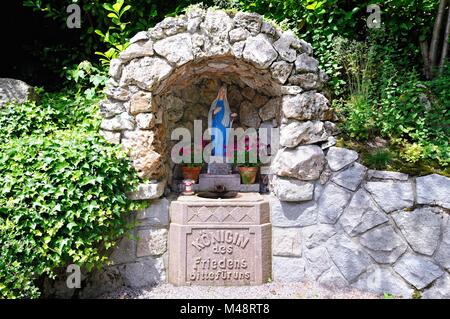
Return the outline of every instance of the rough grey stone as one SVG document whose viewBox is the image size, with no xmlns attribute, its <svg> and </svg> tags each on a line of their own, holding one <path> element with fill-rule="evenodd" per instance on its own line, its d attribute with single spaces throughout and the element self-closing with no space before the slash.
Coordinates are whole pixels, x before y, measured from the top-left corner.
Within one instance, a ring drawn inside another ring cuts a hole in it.
<svg viewBox="0 0 450 319">
<path fill-rule="evenodd" d="M 293 85 L 297 85 L 302 87 L 305 91 L 314 90 L 321 90 L 323 86 L 323 82 L 319 75 L 315 73 L 305 73 L 303 74 L 295 74 L 290 76 L 288 80 L 289 83 Z"/>
<path fill-rule="evenodd" d="M 115 132 L 109 131 L 101 130 L 100 129 L 99 134 L 104 137 L 105 140 L 112 144 L 120 144 L 121 133 L 119 132 Z"/>
<path fill-rule="evenodd" d="M 411 212 L 401 211 L 393 213 L 392 216 L 398 228 L 399 228 L 414 251 L 423 254 L 431 256 L 437 248 L 441 231 L 441 218 L 437 212 L 431 208 L 418 208 Z"/>
<path fill-rule="evenodd" d="M 249 37 L 246 41 L 245 47 L 243 53 L 243 58 L 253 64 L 257 67 L 263 69 L 268 68 L 276 59 L 278 54 L 274 49 L 270 43 L 261 33 L 255 37 Z"/>
<path fill-rule="evenodd" d="M 311 200 L 313 197 L 314 188 L 314 184 L 309 182 L 305 182 L 297 180 L 275 176 L 272 180 L 272 185 L 274 194 L 282 201 L 293 202 L 297 202 Z"/>
<path fill-rule="evenodd" d="M 354 195 L 348 207 L 344 211 L 339 220 L 339 222 L 349 236 L 354 236 L 362 233 L 376 226 L 384 223 L 388 221 L 386 214 L 379 209 L 365 190 L 359 189 Z"/>
<path fill-rule="evenodd" d="M 166 182 L 165 181 L 156 182 L 145 184 L 141 184 L 139 185 L 137 190 L 132 192 L 127 192 L 127 197 L 132 200 L 140 200 L 155 199 L 160 197 L 163 195 Z"/>
<path fill-rule="evenodd" d="M 124 86 L 132 84 L 135 84 L 142 89 L 151 91 L 158 83 L 169 76 L 172 71 L 172 67 L 163 59 L 155 57 L 144 57 L 144 58 L 133 60 L 127 65 L 123 68 L 120 84 Z"/>
<path fill-rule="evenodd" d="M 166 116 L 168 121 L 172 123 L 178 122 L 178 121 L 182 119 L 184 112 L 185 104 L 183 100 L 173 95 L 168 95 L 161 99 L 166 111 Z"/>
<path fill-rule="evenodd" d="M 84 284 L 77 297 L 81 299 L 92 298 L 97 298 L 103 294 L 115 291 L 121 288 L 124 284 L 122 277 L 117 267 L 104 267 L 101 269 L 95 270 L 87 275 Z M 73 292 L 74 292 L 74 289 L 68 289 Z M 66 284 L 64 279 L 64 284 Z"/>
<path fill-rule="evenodd" d="M 320 223 L 333 224 L 338 220 L 348 203 L 350 199 L 352 194 L 338 186 L 331 183 L 328 183 L 325 187 L 320 196 L 318 200 L 318 220 Z"/>
<path fill-rule="evenodd" d="M 278 227 L 294 227 L 299 226 L 299 227 L 311 225 L 315 224 L 317 219 L 317 205 L 313 201 L 297 204 L 299 203 L 282 202 L 275 197 L 274 196 L 270 196 L 272 223 L 273 226 Z"/>
<path fill-rule="evenodd" d="M 319 284 L 330 289 L 341 289 L 345 288 L 349 285 L 347 281 L 337 268 L 337 267 L 333 265 L 330 269 L 326 270 L 317 280 Z"/>
<path fill-rule="evenodd" d="M 147 31 L 140 31 L 129 40 L 130 44 L 137 43 L 135 42 L 145 41 L 149 39 L 149 37 Z"/>
<path fill-rule="evenodd" d="M 406 250 L 407 246 L 400 236 L 395 233 L 394 228 L 390 225 L 386 224 L 368 231 L 360 236 L 360 242 L 363 246 L 367 248 L 368 253 L 374 258 L 376 262 L 384 264 L 390 264 L 395 262 Z"/>
<path fill-rule="evenodd" d="M 234 21 L 236 25 L 249 31 L 252 35 L 256 35 L 260 32 L 261 28 L 262 20 L 262 16 L 255 13 L 239 12 L 234 16 Z"/>
<path fill-rule="evenodd" d="M 333 264 L 327 251 L 325 247 L 315 247 L 317 248 L 308 249 L 304 251 L 304 255 L 306 262 L 306 275 L 310 281 L 311 280 L 316 281 L 322 274 L 333 266 Z"/>
<path fill-rule="evenodd" d="M 228 53 L 230 50 L 230 46 L 228 42 L 228 35 L 230 30 L 233 29 L 234 25 L 233 19 L 229 17 L 227 13 L 223 11 L 215 10 L 208 10 L 204 20 L 200 27 L 202 29 L 209 35 L 205 43 L 205 47 L 207 55 L 220 55 Z"/>
<path fill-rule="evenodd" d="M 229 33 L 230 43 L 234 43 L 240 41 L 244 41 L 250 36 L 250 32 L 247 30 L 243 28 L 238 28 L 231 30 Z"/>
<path fill-rule="evenodd" d="M 285 84 L 290 75 L 293 68 L 293 64 L 283 61 L 277 61 L 272 64 L 271 69 L 271 73 L 273 78 L 277 80 L 280 84 Z"/>
<path fill-rule="evenodd" d="M 113 78 L 119 80 L 122 70 L 123 67 L 122 62 L 120 59 L 112 59 L 110 62 L 109 72 L 108 75 Z"/>
<path fill-rule="evenodd" d="M 294 147 L 300 144 L 312 144 L 323 141 L 327 140 L 330 135 L 335 131 L 335 125 L 329 125 L 327 128 L 322 121 L 313 121 L 299 122 L 295 120 L 291 120 L 286 123 L 281 125 L 280 130 L 280 145 L 288 147 Z"/>
<path fill-rule="evenodd" d="M 120 57 L 121 62 L 125 63 L 133 59 L 139 58 L 147 56 L 152 56 L 154 53 L 153 47 L 153 43 L 152 41 L 148 41 L 144 43 L 133 43 L 129 45 L 126 49 L 119 54 L 119 59 Z M 111 73 L 111 68 L 110 71 Z"/>
<path fill-rule="evenodd" d="M 328 224 L 318 224 L 316 225 L 309 226 L 302 228 L 302 236 L 305 247 L 311 249 L 323 245 L 326 241 L 337 233 L 336 228 Z"/>
<path fill-rule="evenodd" d="M 241 41 L 233 44 L 232 49 L 233 55 L 237 58 L 242 58 L 243 53 L 245 46 L 245 41 Z"/>
<path fill-rule="evenodd" d="M 105 95 L 110 99 L 124 102 L 129 100 L 130 96 L 128 91 L 122 88 L 120 88 L 112 86 L 107 86 L 105 90 Z"/>
<path fill-rule="evenodd" d="M 280 228 L 274 227 L 272 230 L 272 239 L 273 243 L 272 246 L 273 252 L 271 253 L 275 256 L 300 257 L 302 253 L 301 244 L 301 233 L 299 228 Z"/>
<path fill-rule="evenodd" d="M 155 27 L 160 28 L 163 30 L 165 35 L 169 36 L 186 31 L 187 26 L 187 22 L 184 16 L 180 17 L 167 17 L 162 21 L 158 23 Z"/>
<path fill-rule="evenodd" d="M 412 207 L 414 203 L 414 199 L 413 188 L 412 184 L 408 182 L 387 181 L 383 182 L 367 182 L 365 187 L 372 195 L 377 204 L 386 212 L 389 213 L 394 211 Z"/>
<path fill-rule="evenodd" d="M 121 264 L 125 263 L 134 262 L 136 258 L 136 242 L 133 231 L 128 231 L 119 241 L 113 250 L 109 258 L 113 265 Z"/>
<path fill-rule="evenodd" d="M 393 267 L 394 270 L 407 281 L 418 289 L 423 289 L 431 283 L 436 279 L 443 275 L 443 272 L 437 264 L 435 264 L 431 258 L 418 255 L 414 255 L 410 253 L 405 253 L 397 262 Z"/>
<path fill-rule="evenodd" d="M 443 224 L 443 233 L 442 240 L 437 251 L 435 256 L 435 260 L 443 267 L 449 271 L 450 271 L 450 219 L 447 217 L 446 221 Z"/>
<path fill-rule="evenodd" d="M 143 129 L 150 129 L 154 127 L 156 122 L 156 118 L 154 114 L 150 113 L 141 113 L 136 115 L 136 123 L 138 128 Z"/>
<path fill-rule="evenodd" d="M 293 85 L 285 85 L 280 87 L 280 94 L 285 95 L 298 95 L 302 93 L 303 91 L 302 87 Z"/>
<path fill-rule="evenodd" d="M 376 267 L 371 269 L 367 272 L 361 275 L 357 282 L 353 284 L 353 288 L 354 287 L 361 290 L 379 294 L 389 293 L 394 295 L 396 297 L 410 298 L 414 291 L 409 285 L 404 282 L 402 278 L 395 274 L 391 271 L 389 269 Z"/>
<path fill-rule="evenodd" d="M 326 158 L 328 163 L 328 164 L 333 171 L 338 171 L 345 167 L 346 166 L 354 162 L 358 159 L 358 153 L 352 150 L 347 149 L 338 147 L 332 147 L 328 150 Z"/>
<path fill-rule="evenodd" d="M 180 66 L 188 62 L 194 58 L 192 48 L 192 44 L 191 35 L 187 33 L 183 33 L 181 34 L 177 34 L 159 41 L 154 44 L 154 48 L 155 52 L 164 57 L 170 62 Z"/>
<path fill-rule="evenodd" d="M 295 258 L 274 256 L 272 259 L 272 266 L 273 280 L 281 282 L 300 282 L 304 281 L 305 277 L 305 264 L 304 259 L 300 258 Z"/>
<path fill-rule="evenodd" d="M 140 260 L 133 263 L 125 264 L 119 266 L 119 270 L 122 277 L 126 286 L 133 288 L 139 288 L 153 285 L 165 280 L 165 275 L 164 264 L 162 258 L 157 258 L 147 257 L 144 259 Z"/>
<path fill-rule="evenodd" d="M 272 167 L 273 171 L 279 176 L 292 177 L 304 180 L 313 180 L 318 179 L 323 168 L 324 164 L 324 157 L 322 149 L 315 145 L 310 145 L 306 146 L 300 146 L 294 149 L 283 149 L 278 151 L 273 162 Z"/>
<path fill-rule="evenodd" d="M 187 31 L 191 34 L 195 33 L 199 28 L 200 25 L 202 21 L 202 17 L 193 17 L 195 18 L 190 18 L 188 21 L 187 27 Z"/>
<path fill-rule="evenodd" d="M 366 167 L 356 162 L 354 162 L 351 166 L 339 172 L 333 174 L 331 181 L 337 184 L 350 190 L 355 191 L 358 187 L 362 181 L 367 171 Z"/>
<path fill-rule="evenodd" d="M 445 208 L 450 210 L 450 178 L 436 174 L 432 174 L 425 176 L 416 178 L 417 203 L 420 204 L 437 205 Z"/>
<path fill-rule="evenodd" d="M 100 115 L 105 118 L 110 118 L 120 114 L 126 111 L 124 104 L 121 102 L 112 101 L 106 100 L 104 100 L 99 103 L 100 108 L 99 109 Z"/>
<path fill-rule="evenodd" d="M 326 247 L 328 252 L 334 263 L 348 282 L 353 283 L 360 274 L 366 271 L 371 264 L 370 257 L 364 252 L 354 243 L 342 235 L 336 235 L 326 243 Z"/>
<path fill-rule="evenodd" d="M 126 112 L 125 112 L 112 118 L 104 119 L 102 121 L 100 127 L 101 129 L 111 131 L 132 130 L 134 130 L 135 126 L 135 121 L 133 117 L 131 116 Z"/>
<path fill-rule="evenodd" d="M 147 225 L 158 226 L 169 226 L 169 201 L 165 198 L 160 198 L 162 199 L 152 201 L 151 205 L 145 209 L 137 212 L 137 218 L 141 225 L 143 224 Z"/>
<path fill-rule="evenodd" d="M 303 73 L 311 72 L 314 73 L 318 71 L 318 61 L 307 54 L 303 53 L 296 57 L 295 66 L 296 71 Z"/>
<path fill-rule="evenodd" d="M 261 33 L 263 33 L 268 34 L 274 37 L 276 36 L 277 32 L 277 31 L 274 26 L 270 23 L 265 21 L 263 21 L 261 25 Z"/>
<path fill-rule="evenodd" d="M 248 101 L 244 101 L 240 106 L 240 114 L 239 116 L 241 124 L 245 125 L 249 127 L 259 127 L 261 120 L 258 114 L 258 110 L 255 108 L 253 103 Z"/>
<path fill-rule="evenodd" d="M 137 230 L 137 248 L 136 253 L 137 257 L 151 256 L 162 255 L 167 249 L 167 239 L 168 235 L 167 229 L 157 229 L 153 228 L 151 229 Z"/>
<path fill-rule="evenodd" d="M 258 110 L 259 115 L 262 120 L 263 121 L 267 121 L 271 119 L 276 118 L 279 112 L 281 103 L 281 99 L 279 98 L 275 98 L 271 99 L 263 106 Z"/>
<path fill-rule="evenodd" d="M 135 115 L 141 113 L 149 112 L 153 112 L 156 111 L 156 107 L 153 102 L 152 95 L 153 94 L 139 91 L 132 96 L 130 102 L 130 111 L 129 109 L 130 114 Z"/>
<path fill-rule="evenodd" d="M 436 280 L 432 287 L 424 291 L 422 295 L 423 300 L 424 299 L 450 299 L 450 275 L 447 273 L 443 275 L 443 276 Z"/>
<path fill-rule="evenodd" d="M 301 94 L 293 96 L 294 95 L 287 95 L 283 96 L 282 103 L 282 107 L 283 113 L 286 118 L 290 118 L 300 120 L 334 120 L 334 115 L 333 110 L 330 108 L 328 99 L 320 93 L 312 92 L 306 92 Z"/>
<path fill-rule="evenodd" d="M 368 173 L 368 179 L 381 179 L 386 180 L 384 179 L 390 180 L 408 181 L 408 174 L 406 174 L 398 172 L 387 171 L 373 170 L 369 170 Z"/>
<path fill-rule="evenodd" d="M 282 59 L 288 62 L 294 62 L 296 59 L 297 54 L 295 49 L 291 48 L 292 43 L 297 39 L 294 33 L 290 31 L 288 31 L 283 33 L 280 37 L 273 45 L 279 54 L 281 58 Z"/>
<path fill-rule="evenodd" d="M 13 79 L 7 78 L 0 78 L 0 107 L 9 102 L 23 103 L 31 100 L 35 100 L 36 98 L 33 87 L 24 82 L 20 80 Z"/>
<path fill-rule="evenodd" d="M 330 136 L 326 139 L 328 140 L 324 143 L 320 144 L 320 148 L 322 148 L 324 150 L 333 146 L 336 145 L 337 140 L 336 139 L 334 136 Z"/>
</svg>

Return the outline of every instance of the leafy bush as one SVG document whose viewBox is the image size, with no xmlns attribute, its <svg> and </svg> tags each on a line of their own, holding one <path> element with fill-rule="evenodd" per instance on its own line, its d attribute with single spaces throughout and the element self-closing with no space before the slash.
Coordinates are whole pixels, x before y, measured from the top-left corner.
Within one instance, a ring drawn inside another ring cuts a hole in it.
<svg viewBox="0 0 450 319">
<path fill-rule="evenodd" d="M 125 197 L 125 192 L 135 186 L 138 180 L 126 156 L 118 146 L 111 146 L 98 134 L 99 120 L 96 115 L 95 101 L 71 95 L 58 94 L 44 96 L 42 104 L 10 105 L 0 111 L 0 175 L 2 179 L 0 186 L 0 289 L 0 298 L 27 298 L 40 296 L 36 282 L 42 276 L 53 276 L 53 270 L 69 263 L 75 263 L 90 268 L 105 261 L 105 252 L 126 229 L 122 216 L 136 206 Z"/>
<path fill-rule="evenodd" d="M 446 70 L 441 77 L 432 82 L 422 81 L 415 68 L 404 69 L 392 49 L 384 45 L 386 36 L 382 30 L 371 34 L 368 43 L 356 43 L 347 39 L 337 39 L 334 47 L 335 59 L 344 71 L 345 78 L 350 96 L 345 100 L 335 104 L 337 110 L 343 120 L 341 124 L 343 130 L 348 137 L 363 140 L 368 140 L 380 136 L 390 139 L 394 147 L 398 149 L 402 158 L 407 161 L 414 163 L 422 159 L 437 160 L 441 166 L 447 166 L 449 162 L 449 142 L 450 111 L 448 104 L 448 81 L 449 77 Z"/>
</svg>

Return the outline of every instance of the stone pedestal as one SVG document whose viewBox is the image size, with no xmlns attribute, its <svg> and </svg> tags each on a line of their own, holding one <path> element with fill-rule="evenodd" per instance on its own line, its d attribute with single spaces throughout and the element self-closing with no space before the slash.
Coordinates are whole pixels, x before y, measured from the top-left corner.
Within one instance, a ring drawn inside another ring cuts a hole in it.
<svg viewBox="0 0 450 319">
<path fill-rule="evenodd" d="M 172 202 L 170 209 L 171 219 L 169 239 L 169 282 L 176 285 L 253 285 L 266 283 L 271 275 L 271 231 L 269 202 L 257 193 L 239 193 L 237 197 L 232 199 L 206 199 L 193 196 L 180 196 L 177 201 Z"/>
</svg>

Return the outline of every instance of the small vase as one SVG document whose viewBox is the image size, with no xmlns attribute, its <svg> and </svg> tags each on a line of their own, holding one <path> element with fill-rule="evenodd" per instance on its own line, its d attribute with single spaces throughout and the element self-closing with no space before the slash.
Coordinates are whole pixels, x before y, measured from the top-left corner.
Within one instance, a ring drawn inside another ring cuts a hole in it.
<svg viewBox="0 0 450 319">
<path fill-rule="evenodd" d="M 243 184 L 254 184 L 255 182 L 258 171 L 258 167 L 239 167 L 239 170 L 241 178 Z"/>
<path fill-rule="evenodd" d="M 200 166 L 188 167 L 190 166 L 182 166 L 182 170 L 183 178 L 186 179 L 191 179 L 195 181 L 196 182 L 198 182 L 199 175 L 201 171 L 202 167 Z"/>
</svg>

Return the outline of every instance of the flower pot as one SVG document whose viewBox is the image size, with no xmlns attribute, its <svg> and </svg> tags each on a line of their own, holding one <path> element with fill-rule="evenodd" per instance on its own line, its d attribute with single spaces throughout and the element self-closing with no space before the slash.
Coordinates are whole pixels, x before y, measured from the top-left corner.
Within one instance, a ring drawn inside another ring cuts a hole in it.
<svg viewBox="0 0 450 319">
<path fill-rule="evenodd" d="M 187 166 L 182 166 L 182 170 L 183 178 L 186 179 L 191 179 L 195 181 L 196 182 L 198 182 L 199 175 L 201 171 L 202 167 L 203 166 L 195 166 L 191 167 Z"/>
<path fill-rule="evenodd" d="M 239 170 L 241 178 L 243 184 L 251 184 L 255 183 L 256 178 L 258 171 L 259 168 L 257 167 L 239 167 Z"/>
</svg>

